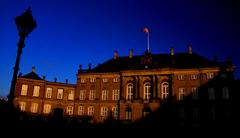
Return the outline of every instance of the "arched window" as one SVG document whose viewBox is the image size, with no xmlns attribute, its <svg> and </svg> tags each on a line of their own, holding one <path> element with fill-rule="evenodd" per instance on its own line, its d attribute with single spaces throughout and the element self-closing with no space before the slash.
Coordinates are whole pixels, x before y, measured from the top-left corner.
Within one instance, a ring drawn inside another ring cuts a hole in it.
<svg viewBox="0 0 240 138">
<path fill-rule="evenodd" d="M 132 100 L 133 98 L 133 84 L 132 83 L 128 83 L 127 85 L 126 94 L 126 100 Z"/>
<path fill-rule="evenodd" d="M 167 99 L 169 95 L 169 83 L 167 82 L 163 82 L 162 85 L 162 99 Z"/>
<path fill-rule="evenodd" d="M 151 95 L 151 84 L 149 82 L 145 82 L 147 83 L 144 83 L 144 92 L 143 99 L 145 100 L 149 100 Z"/>
</svg>

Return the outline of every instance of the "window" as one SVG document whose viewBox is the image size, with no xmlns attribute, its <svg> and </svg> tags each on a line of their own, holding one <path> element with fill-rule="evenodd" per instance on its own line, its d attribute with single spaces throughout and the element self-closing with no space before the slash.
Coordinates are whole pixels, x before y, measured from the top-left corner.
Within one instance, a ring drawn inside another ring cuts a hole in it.
<svg viewBox="0 0 240 138">
<path fill-rule="evenodd" d="M 211 88 L 208 88 L 208 92 L 209 100 L 214 100 L 215 98 L 215 91 L 213 87 L 209 87 Z"/>
<path fill-rule="evenodd" d="M 26 107 L 26 102 L 19 102 L 19 107 L 21 111 L 25 111 Z"/>
<path fill-rule="evenodd" d="M 33 95 L 33 97 L 38 97 L 39 96 L 40 86 L 34 86 Z"/>
<path fill-rule="evenodd" d="M 74 90 L 70 90 L 68 94 L 68 100 L 74 100 Z"/>
<path fill-rule="evenodd" d="M 228 87 L 223 87 L 222 90 L 222 98 L 226 100 L 229 99 L 229 91 Z"/>
<path fill-rule="evenodd" d="M 197 74 L 192 74 L 191 76 L 191 80 L 193 80 L 197 79 Z"/>
<path fill-rule="evenodd" d="M 85 100 L 86 90 L 80 90 L 79 96 L 79 100 Z"/>
<path fill-rule="evenodd" d="M 127 84 L 126 96 L 126 100 L 132 100 L 133 98 L 133 85 L 134 84 L 131 83 Z"/>
<path fill-rule="evenodd" d="M 168 82 L 163 82 L 162 85 L 162 99 L 167 99 L 169 95 L 169 86 Z"/>
<path fill-rule="evenodd" d="M 89 116 L 93 116 L 94 114 L 94 107 L 93 106 L 89 106 L 88 109 L 88 114 Z"/>
<path fill-rule="evenodd" d="M 90 82 L 92 83 L 96 82 L 96 78 L 90 78 Z"/>
<path fill-rule="evenodd" d="M 84 106 L 80 105 L 79 107 L 78 105 L 78 115 L 82 116 L 83 114 L 84 116 Z"/>
<path fill-rule="evenodd" d="M 31 105 L 31 109 L 30 109 L 32 113 L 37 113 L 38 108 L 38 104 L 36 103 L 32 103 Z"/>
<path fill-rule="evenodd" d="M 89 96 L 89 100 L 95 100 L 95 96 L 96 90 L 90 90 Z"/>
<path fill-rule="evenodd" d="M 114 89 L 113 92 L 112 97 L 113 95 L 112 99 L 115 100 L 119 100 L 119 90 L 118 89 Z"/>
<path fill-rule="evenodd" d="M 200 113 L 199 108 L 196 108 L 196 106 L 193 110 L 193 119 L 199 119 L 200 117 Z"/>
<path fill-rule="evenodd" d="M 151 110 L 150 108 L 146 108 L 146 106 L 143 110 L 143 117 L 145 117 L 150 114 Z"/>
<path fill-rule="evenodd" d="M 102 93 L 102 100 L 107 100 L 108 98 L 108 91 L 107 90 L 103 90 Z"/>
<path fill-rule="evenodd" d="M 101 79 L 103 80 L 103 83 L 107 83 L 108 81 L 108 79 L 106 78 Z"/>
<path fill-rule="evenodd" d="M 126 111 L 126 120 L 130 121 L 131 119 L 132 121 L 132 109 L 131 108 L 127 108 Z"/>
<path fill-rule="evenodd" d="M 86 78 L 81 78 L 81 83 L 86 83 Z"/>
<path fill-rule="evenodd" d="M 117 107 L 113 107 L 112 110 L 112 114 L 115 119 L 119 118 L 118 117 L 118 108 Z"/>
<path fill-rule="evenodd" d="M 108 108 L 106 107 L 101 107 L 101 113 L 100 114 L 102 119 L 106 119 L 108 115 Z"/>
<path fill-rule="evenodd" d="M 227 74 L 223 73 L 220 75 L 221 80 L 222 79 L 226 79 L 227 78 Z"/>
<path fill-rule="evenodd" d="M 69 115 L 73 115 L 73 106 L 67 106 L 66 114 Z"/>
<path fill-rule="evenodd" d="M 213 73 L 207 73 L 206 76 L 207 74 L 207 79 L 212 79 L 214 75 Z"/>
<path fill-rule="evenodd" d="M 28 85 L 24 84 L 23 83 L 21 91 L 21 95 L 26 96 L 27 94 L 28 89 Z"/>
<path fill-rule="evenodd" d="M 192 93 L 192 98 L 193 100 L 197 100 L 198 98 L 198 92 L 197 87 L 192 87 L 191 91 Z"/>
<path fill-rule="evenodd" d="M 114 78 L 113 81 L 114 82 L 118 82 L 118 78 Z"/>
<path fill-rule="evenodd" d="M 63 99 L 63 89 L 58 89 L 57 95 L 57 99 Z"/>
<path fill-rule="evenodd" d="M 51 112 L 51 104 L 44 104 L 43 111 L 43 113 L 48 114 Z"/>
<path fill-rule="evenodd" d="M 184 119 L 185 117 L 185 111 L 184 107 L 180 107 L 178 110 L 178 112 L 179 116 L 178 114 L 179 119 Z"/>
<path fill-rule="evenodd" d="M 144 84 L 144 94 L 143 99 L 145 100 L 149 100 L 151 95 L 151 84 L 148 82 Z"/>
<path fill-rule="evenodd" d="M 45 97 L 47 98 L 51 98 L 52 94 L 52 88 L 48 88 L 46 89 L 46 93 Z"/>
<path fill-rule="evenodd" d="M 179 100 L 183 100 L 185 95 L 185 88 L 179 88 Z"/>
<path fill-rule="evenodd" d="M 213 120 L 216 118 L 216 110 L 214 106 L 211 106 L 209 110 L 209 118 Z"/>
<path fill-rule="evenodd" d="M 178 80 L 184 80 L 184 75 L 178 75 Z"/>
</svg>

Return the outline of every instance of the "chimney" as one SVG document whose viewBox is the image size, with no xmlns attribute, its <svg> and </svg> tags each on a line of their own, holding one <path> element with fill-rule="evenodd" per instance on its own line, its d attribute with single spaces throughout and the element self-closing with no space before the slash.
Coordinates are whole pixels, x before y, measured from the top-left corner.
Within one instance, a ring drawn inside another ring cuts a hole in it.
<svg viewBox="0 0 240 138">
<path fill-rule="evenodd" d="M 35 66 L 32 66 L 32 72 L 35 72 Z"/>
<path fill-rule="evenodd" d="M 43 79 L 44 81 L 46 77 L 46 76 L 44 74 Z"/>
<path fill-rule="evenodd" d="M 192 54 L 192 46 L 190 44 L 188 47 L 188 52 L 191 56 Z"/>
<path fill-rule="evenodd" d="M 66 84 L 68 84 L 68 79 L 65 80 Z"/>
<path fill-rule="evenodd" d="M 171 50 L 171 55 L 174 55 L 174 47 L 171 47 L 170 52 Z"/>
<path fill-rule="evenodd" d="M 132 58 L 133 56 L 133 49 L 130 49 L 129 54 L 129 58 Z"/>
<path fill-rule="evenodd" d="M 88 70 L 91 70 L 91 63 L 89 63 L 88 66 Z"/>
<path fill-rule="evenodd" d="M 116 51 L 114 51 L 114 59 L 117 59 L 118 57 L 118 52 Z"/>
<path fill-rule="evenodd" d="M 56 76 L 54 79 L 54 82 L 58 81 L 57 80 Z"/>
</svg>

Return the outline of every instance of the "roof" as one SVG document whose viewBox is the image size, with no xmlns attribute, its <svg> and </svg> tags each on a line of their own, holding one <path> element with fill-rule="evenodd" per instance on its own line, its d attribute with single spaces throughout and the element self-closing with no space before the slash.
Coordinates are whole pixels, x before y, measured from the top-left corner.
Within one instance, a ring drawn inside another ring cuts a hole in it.
<svg viewBox="0 0 240 138">
<path fill-rule="evenodd" d="M 96 67 L 91 70 L 87 71 L 90 72 L 117 72 L 125 70 L 134 70 L 149 69 L 170 68 L 182 69 L 195 68 L 214 67 L 218 67 L 219 65 L 217 62 L 206 58 L 195 53 L 190 54 L 188 53 L 175 53 L 174 55 L 166 54 L 155 54 L 147 53 L 147 51 L 144 55 L 134 56 L 131 58 L 127 57 L 129 56 L 119 57 L 115 59 L 113 58 L 107 61 L 102 64 L 100 64 Z"/>
<path fill-rule="evenodd" d="M 24 78 L 38 80 L 44 80 L 38 76 L 35 72 L 31 72 L 23 76 L 20 77 L 23 78 Z"/>
</svg>

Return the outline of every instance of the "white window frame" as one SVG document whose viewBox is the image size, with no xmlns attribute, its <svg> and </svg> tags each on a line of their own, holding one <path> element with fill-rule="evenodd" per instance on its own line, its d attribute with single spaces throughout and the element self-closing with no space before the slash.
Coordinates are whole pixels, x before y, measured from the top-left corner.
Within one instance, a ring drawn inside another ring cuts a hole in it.
<svg viewBox="0 0 240 138">
<path fill-rule="evenodd" d="M 40 90 L 40 86 L 34 86 L 33 95 L 33 97 L 39 97 Z"/>
<path fill-rule="evenodd" d="M 90 78 L 90 82 L 93 83 L 97 82 L 96 81 L 96 78 Z"/>
<path fill-rule="evenodd" d="M 84 107 L 85 106 L 82 105 L 78 106 L 78 114 L 79 116 L 83 116 L 84 114 Z"/>
<path fill-rule="evenodd" d="M 85 100 L 86 96 L 86 90 L 80 90 L 79 93 L 79 100 Z"/>
<path fill-rule="evenodd" d="M 115 83 L 119 81 L 117 80 L 120 78 L 116 77 L 113 79 L 113 83 L 114 81 Z"/>
<path fill-rule="evenodd" d="M 74 110 L 73 106 L 67 106 L 66 111 L 66 115 L 73 115 L 73 110 Z"/>
<path fill-rule="evenodd" d="M 214 73 L 208 73 L 206 74 L 207 78 L 208 79 L 212 79 L 214 77 Z"/>
<path fill-rule="evenodd" d="M 112 107 L 112 114 L 115 119 L 119 118 L 118 117 L 118 107 L 114 106 L 116 107 Z"/>
<path fill-rule="evenodd" d="M 96 90 L 90 90 L 89 93 L 89 100 L 95 100 L 95 98 Z"/>
<path fill-rule="evenodd" d="M 104 89 L 106 90 L 102 90 L 102 100 L 108 100 L 108 90 Z"/>
<path fill-rule="evenodd" d="M 112 100 L 119 100 L 119 89 L 114 89 L 113 92 L 112 96 Z"/>
<path fill-rule="evenodd" d="M 52 96 L 52 94 L 53 88 L 49 87 L 46 88 L 45 98 L 49 98 L 49 100 Z"/>
<path fill-rule="evenodd" d="M 43 111 L 44 114 L 49 114 L 51 111 L 51 104 L 44 104 Z"/>
<path fill-rule="evenodd" d="M 31 106 L 30 111 L 33 113 L 37 113 L 38 109 L 38 103 L 32 103 Z"/>
<path fill-rule="evenodd" d="M 191 88 L 192 96 L 193 101 L 194 100 L 198 100 L 199 95 L 197 87 L 193 87 Z"/>
<path fill-rule="evenodd" d="M 107 83 L 108 81 L 108 79 L 106 78 L 104 78 L 102 79 L 103 83 Z"/>
<path fill-rule="evenodd" d="M 132 100 L 133 98 L 133 89 L 134 87 L 133 83 L 128 83 L 126 89 L 126 100 Z"/>
<path fill-rule="evenodd" d="M 167 99 L 169 96 L 169 83 L 167 82 L 163 82 L 161 86 L 162 86 L 162 99 Z"/>
<path fill-rule="evenodd" d="M 178 80 L 184 80 L 184 75 L 182 74 L 180 74 L 177 76 Z"/>
<path fill-rule="evenodd" d="M 146 82 L 145 84 L 144 82 L 144 88 L 143 92 L 144 92 L 143 96 L 143 100 L 146 100 L 144 101 L 149 100 L 150 100 L 151 96 L 151 83 L 150 82 Z"/>
<path fill-rule="evenodd" d="M 179 87 L 179 100 L 183 100 L 186 94 L 185 93 L 185 88 L 181 87 L 180 89 Z"/>
<path fill-rule="evenodd" d="M 104 106 L 100 108 L 102 109 L 101 110 L 100 115 L 102 119 L 106 119 L 108 116 L 108 108 Z"/>
<path fill-rule="evenodd" d="M 28 85 L 26 84 L 22 84 L 21 93 L 22 96 L 26 96 L 28 91 Z"/>
<path fill-rule="evenodd" d="M 80 83 L 86 83 L 86 78 L 81 78 Z"/>
<path fill-rule="evenodd" d="M 64 90 L 62 88 L 58 88 L 60 89 L 57 89 L 57 99 L 63 99 Z"/>
<path fill-rule="evenodd" d="M 93 116 L 94 114 L 94 106 L 89 106 L 88 109 L 88 116 Z"/>
<path fill-rule="evenodd" d="M 191 80 L 196 80 L 198 76 L 197 74 L 191 74 Z"/>
<path fill-rule="evenodd" d="M 25 111 L 26 109 L 26 102 L 21 101 L 20 103 L 19 101 L 19 107 L 21 111 Z"/>
</svg>

